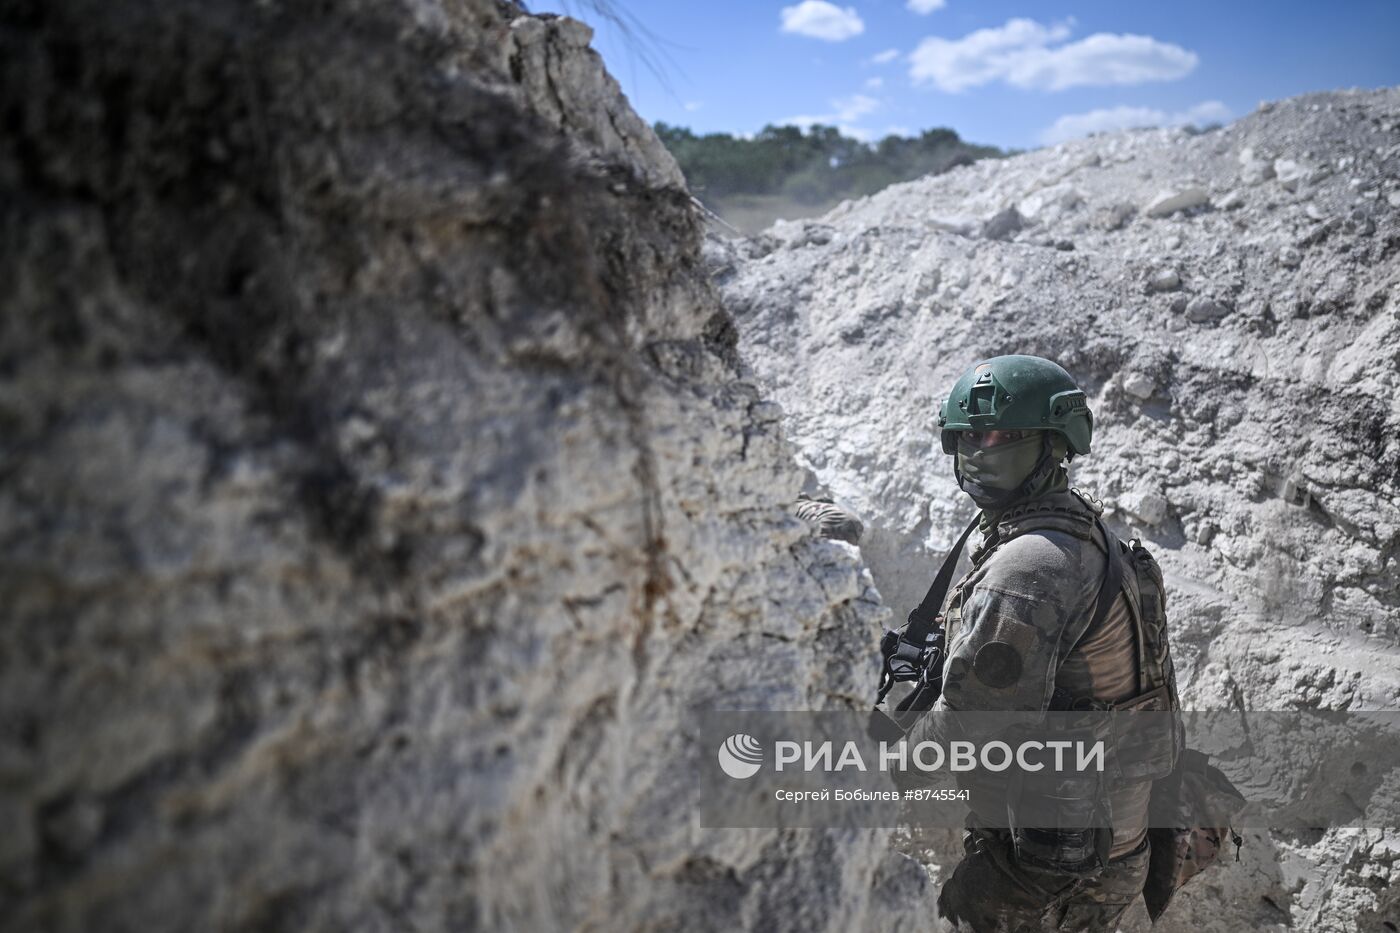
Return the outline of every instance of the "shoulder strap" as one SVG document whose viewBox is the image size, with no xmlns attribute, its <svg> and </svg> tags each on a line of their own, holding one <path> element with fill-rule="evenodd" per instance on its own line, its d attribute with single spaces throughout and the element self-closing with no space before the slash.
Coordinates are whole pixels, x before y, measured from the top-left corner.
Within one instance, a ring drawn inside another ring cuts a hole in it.
<svg viewBox="0 0 1400 933">
<path fill-rule="evenodd" d="M 1094 613 L 1084 632 L 1093 631 L 1103 622 L 1120 590 L 1124 589 L 1121 547 L 1118 538 L 1108 530 L 1096 514 L 1093 521 L 1103 537 L 1107 562 L 1104 576 L 1096 598 Z M 1064 688 L 1057 685 L 1053 690 L 1050 709 L 1075 709 L 1077 700 Z M 1138 668 L 1138 680 L 1141 681 L 1142 635 L 1135 626 L 1134 636 L 1137 647 L 1135 654 L 1135 664 Z M 1137 618 L 1135 606 L 1132 615 Z M 1129 599 L 1130 606 L 1133 602 L 1130 594 Z"/>
<path fill-rule="evenodd" d="M 1149 648 L 1146 619 L 1142 607 L 1142 596 L 1136 564 L 1136 558 L 1129 545 L 1122 558 L 1133 564 L 1132 572 L 1124 577 L 1124 592 L 1128 596 L 1128 600 L 1135 643 L 1139 694 L 1147 693 L 1152 687 L 1153 678 L 1149 673 L 1149 668 L 1154 662 Z"/>
<path fill-rule="evenodd" d="M 936 619 L 951 583 L 959 557 L 972 531 L 979 526 L 980 516 L 974 518 L 962 533 L 946 557 L 921 603 L 909 613 L 907 626 L 903 636 L 904 641 L 917 645 L 924 645 L 935 631 Z"/>
<path fill-rule="evenodd" d="M 1097 515 L 1093 520 L 1104 539 L 1107 562 L 1106 572 L 1097 597 L 1095 611 L 1087 631 L 1093 631 L 1103 622 L 1123 583 L 1121 544 L 1115 535 L 1110 532 Z"/>
<path fill-rule="evenodd" d="M 1149 662 L 1146 633 L 1140 605 L 1140 596 L 1137 589 L 1136 568 L 1128 576 L 1123 573 L 1123 562 L 1134 560 L 1131 550 L 1096 517 L 1095 523 L 1103 536 L 1108 554 L 1108 568 L 1099 594 L 1094 616 L 1091 622 L 1091 631 L 1103 622 L 1120 591 L 1125 595 L 1129 610 L 1134 644 L 1134 664 L 1136 669 L 1137 691 L 1140 696 L 1149 690 L 1147 667 Z"/>
</svg>

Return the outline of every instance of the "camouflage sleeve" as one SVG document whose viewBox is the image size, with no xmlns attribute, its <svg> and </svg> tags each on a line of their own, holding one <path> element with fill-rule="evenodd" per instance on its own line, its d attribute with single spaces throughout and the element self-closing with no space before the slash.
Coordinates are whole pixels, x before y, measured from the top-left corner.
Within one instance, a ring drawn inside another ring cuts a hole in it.
<svg viewBox="0 0 1400 933">
<path fill-rule="evenodd" d="M 863 531 L 863 525 L 855 515 L 848 510 L 836 505 L 829 499 L 813 499 L 802 493 L 791 509 L 794 514 L 814 527 L 821 536 L 844 541 L 858 545 Z"/>
<path fill-rule="evenodd" d="M 943 694 L 934 711 L 1040 711 L 1048 709 L 1059 667 L 1089 622 L 1102 571 L 1094 565 L 1095 545 L 1061 532 L 1038 532 L 1019 536 L 993 555 L 962 605 L 962 621 L 949 648 L 944 670 Z M 948 726 L 949 716 L 929 715 L 916 726 L 916 740 L 946 741 L 954 736 L 941 734 Z M 964 722 L 957 737 L 973 738 Z"/>
<path fill-rule="evenodd" d="M 1053 690 L 1060 642 L 1070 622 L 1065 606 L 1047 594 L 1036 596 L 1003 588 L 983 581 L 962 607 L 964 624 L 960 636 L 949 647 L 942 695 L 948 709 L 987 711 L 1031 711 L 1047 709 Z"/>
</svg>

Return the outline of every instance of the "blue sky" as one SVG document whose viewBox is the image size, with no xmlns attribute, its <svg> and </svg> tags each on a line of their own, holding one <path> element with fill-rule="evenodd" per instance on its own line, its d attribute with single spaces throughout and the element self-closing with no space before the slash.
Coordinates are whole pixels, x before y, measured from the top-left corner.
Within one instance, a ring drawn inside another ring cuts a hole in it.
<svg viewBox="0 0 1400 933">
<path fill-rule="evenodd" d="M 765 124 L 818 119 L 869 138 L 948 125 L 970 141 L 1025 148 L 1123 125 L 1222 121 L 1249 113 L 1259 102 L 1316 90 L 1400 85 L 1400 0 L 1343 0 L 1339 2 L 1192 2 L 1000 0 L 743 0 L 610 0 L 651 37 L 630 41 L 580 0 L 537 0 L 529 5 L 534 12 L 568 12 L 596 27 L 594 43 L 644 119 L 688 126 L 700 132 L 754 133 Z M 660 78 L 645 62 L 654 58 Z"/>
</svg>

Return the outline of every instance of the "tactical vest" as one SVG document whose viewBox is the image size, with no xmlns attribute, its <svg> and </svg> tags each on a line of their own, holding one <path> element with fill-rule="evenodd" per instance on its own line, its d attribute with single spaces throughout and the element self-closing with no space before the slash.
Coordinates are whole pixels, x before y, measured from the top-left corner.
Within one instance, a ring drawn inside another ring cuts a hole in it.
<svg viewBox="0 0 1400 933">
<path fill-rule="evenodd" d="M 1120 591 L 1126 594 L 1133 634 L 1136 693 L 1113 702 L 1090 696 L 1076 696 L 1057 683 L 1049 705 L 1052 710 L 1095 712 L 1125 711 L 1170 714 L 1180 709 L 1169 644 L 1163 578 L 1157 562 L 1137 538 L 1125 544 L 1100 521 L 1102 507 L 1074 489 L 1070 494 L 1053 494 L 1013 508 L 1002 515 L 994 536 L 972 552 L 974 568 L 954 589 L 944 615 L 950 640 L 961 630 L 964 590 L 976 573 L 1004 544 L 1027 532 L 1053 530 L 1093 542 L 1105 555 L 1105 572 L 1090 620 L 1079 620 L 1070 635 L 1076 642 L 1103 622 Z M 1171 774 L 1185 744 L 1181 723 L 1171 716 L 1149 717 L 1095 717 L 1096 728 L 1116 752 L 1112 759 L 1111 779 L 1117 786 L 1159 780 Z M 1050 831 L 1028 827 L 1013 827 L 1013 839 L 1019 860 L 1062 873 L 1092 873 L 1107 863 L 1112 831 Z M 1088 801 L 1103 798 L 1103 786 L 1092 782 L 1077 790 L 1062 782 L 1054 793 L 1064 795 L 1067 819 L 1060 826 L 1083 825 L 1084 812 L 1070 813 Z M 1023 793 L 1038 793 L 1028 784 Z"/>
<path fill-rule="evenodd" d="M 1094 616 L 1076 634 L 1076 639 L 1103 621 L 1119 590 L 1125 593 L 1132 618 L 1137 690 L 1131 698 L 1110 703 L 1091 697 L 1074 696 L 1057 686 L 1050 708 L 1057 710 L 1138 710 L 1167 712 L 1179 709 L 1174 667 L 1170 653 L 1163 578 L 1159 565 L 1138 538 L 1124 543 L 1099 520 L 1103 506 L 1074 489 L 1068 494 L 1051 495 L 1014 507 L 1002 515 L 990 546 L 980 545 L 971 554 L 974 568 L 979 568 L 1010 540 L 1033 531 L 1054 530 L 1092 541 L 1096 527 L 1108 549 L 1104 580 L 1096 600 Z M 945 615 L 949 633 L 960 629 L 963 592 L 971 573 L 953 590 Z"/>
</svg>

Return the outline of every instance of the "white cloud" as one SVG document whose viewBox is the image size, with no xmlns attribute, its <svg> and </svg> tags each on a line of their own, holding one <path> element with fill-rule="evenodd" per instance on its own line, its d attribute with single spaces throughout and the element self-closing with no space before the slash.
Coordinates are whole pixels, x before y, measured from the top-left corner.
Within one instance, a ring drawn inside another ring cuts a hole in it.
<svg viewBox="0 0 1400 933">
<path fill-rule="evenodd" d="M 781 11 L 781 31 L 834 42 L 844 41 L 864 32 L 864 23 L 853 7 L 840 8 L 826 0 L 804 0 L 793 6 L 784 7 Z"/>
<path fill-rule="evenodd" d="M 831 103 L 839 120 L 843 122 L 853 121 L 879 108 L 880 103 L 877 99 L 861 94 L 856 94 L 846 97 L 834 99 Z"/>
<path fill-rule="evenodd" d="M 903 137 L 911 137 L 915 135 L 913 131 L 908 127 L 903 125 L 890 125 L 885 128 L 884 135 L 891 135 Z"/>
<path fill-rule="evenodd" d="M 1180 78 L 1193 71 L 1199 60 L 1196 54 L 1175 45 L 1142 35 L 1098 33 L 1074 42 L 1058 44 L 1070 36 L 1069 22 L 1047 26 L 1026 18 L 1009 19 L 1003 26 L 977 30 L 955 41 L 932 36 L 924 39 L 911 55 L 910 78 L 916 83 L 930 83 L 942 91 L 953 92 L 998 81 L 1020 88 L 1056 90 L 1085 85 L 1127 85 Z"/>
<path fill-rule="evenodd" d="M 877 76 L 866 79 L 864 83 L 864 87 L 872 90 L 881 88 L 884 83 L 884 79 L 882 77 Z"/>
<path fill-rule="evenodd" d="M 813 125 L 836 126 L 842 134 L 864 141 L 870 141 L 874 134 L 868 129 L 853 125 L 862 117 L 879 109 L 882 104 L 876 99 L 860 93 L 830 100 L 831 112 L 813 115 L 794 115 L 778 121 L 779 125 L 794 125 L 805 129 Z"/>
<path fill-rule="evenodd" d="M 977 30 L 958 40 L 948 40 L 937 37 L 926 37 L 911 54 L 910 77 L 916 84 L 930 82 L 942 90 L 952 92 L 1006 78 L 1019 59 L 1069 35 L 1068 25 L 1047 27 L 1027 19 L 1012 19 L 1001 27 Z"/>
<path fill-rule="evenodd" d="M 906 7 L 916 14 L 925 15 L 945 7 L 947 0 L 907 0 Z"/>
<path fill-rule="evenodd" d="M 1154 108 L 1121 106 L 1062 116 L 1041 134 L 1042 143 L 1053 144 L 1099 132 L 1146 127 L 1186 125 L 1202 125 L 1230 120 L 1232 114 L 1222 102 L 1213 100 L 1199 103 L 1186 110 L 1174 113 Z"/>
<path fill-rule="evenodd" d="M 1109 85 L 1133 85 L 1153 81 L 1175 80 L 1188 74 L 1198 65 L 1198 56 L 1178 46 L 1141 35 L 1100 33 L 1055 49 L 1039 49 L 1010 74 L 1009 81 L 1016 86 L 1059 90 L 1076 86 Z"/>
<path fill-rule="evenodd" d="M 700 110 L 703 106 L 703 102 L 699 101 L 688 101 L 683 104 L 684 109 L 688 112 L 694 112 Z"/>
<path fill-rule="evenodd" d="M 900 54 L 898 50 L 891 48 L 880 52 L 874 55 L 870 60 L 873 64 L 886 64 L 895 60 Z"/>
</svg>

